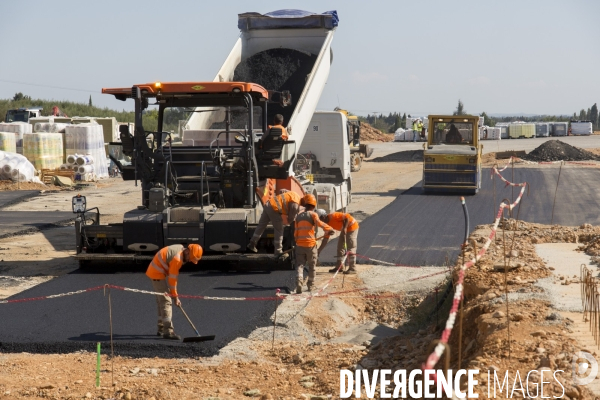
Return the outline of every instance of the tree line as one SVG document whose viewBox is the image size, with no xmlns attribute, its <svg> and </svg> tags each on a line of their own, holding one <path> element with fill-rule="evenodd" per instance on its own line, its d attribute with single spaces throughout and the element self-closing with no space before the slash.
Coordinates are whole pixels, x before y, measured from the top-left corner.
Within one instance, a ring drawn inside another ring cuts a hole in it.
<svg viewBox="0 0 600 400">
<path fill-rule="evenodd" d="M 596 103 L 595 103 L 586 110 L 582 108 L 578 115 L 575 111 L 572 116 L 564 115 L 547 115 L 525 116 L 516 116 L 490 117 L 485 111 L 478 115 L 484 117 L 484 123 L 488 126 L 494 126 L 500 122 L 512 122 L 516 121 L 533 122 L 565 122 L 581 120 L 582 121 L 591 121 L 593 126 L 594 131 L 600 130 L 599 125 L 600 121 L 598 108 Z M 467 111 L 464 109 L 464 105 L 460 99 L 459 99 L 457 107 L 453 113 L 453 115 L 468 115 Z"/>
<path fill-rule="evenodd" d="M 70 117 L 115 117 L 118 122 L 135 122 L 134 112 L 125 110 L 117 111 L 112 109 L 93 106 L 91 95 L 87 103 L 80 103 L 69 101 L 54 101 L 38 99 L 33 99 L 29 96 L 19 92 L 14 95 L 12 99 L 0 99 L 0 121 L 4 120 L 7 110 L 12 109 L 39 107 L 43 107 L 42 115 L 47 116 L 52 115 L 52 110 L 53 106 L 58 106 L 61 111 Z M 170 109 L 165 111 L 163 131 L 178 131 L 179 120 L 186 119 L 189 114 L 182 109 Z M 156 131 L 158 124 L 158 109 L 148 109 L 144 111 L 143 120 L 143 124 L 146 131 Z"/>
</svg>

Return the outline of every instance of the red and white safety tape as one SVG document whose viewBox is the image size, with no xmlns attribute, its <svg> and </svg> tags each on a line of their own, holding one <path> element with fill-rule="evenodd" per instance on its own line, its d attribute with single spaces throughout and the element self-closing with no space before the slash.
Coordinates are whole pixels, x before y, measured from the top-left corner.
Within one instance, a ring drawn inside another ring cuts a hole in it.
<svg viewBox="0 0 600 400">
<path fill-rule="evenodd" d="M 466 270 L 475 264 L 486 252 L 496 234 L 498 226 L 505 208 L 512 209 L 519 204 L 525 191 L 527 183 L 515 184 L 507 181 L 502 177 L 503 180 L 514 186 L 521 186 L 521 190 L 515 201 L 511 204 L 503 202 L 501 203 L 491 232 L 485 244 L 472 259 L 460 267 L 458 279 L 455 286 L 455 292 L 451 309 L 439 342 L 422 367 L 424 369 L 433 369 L 443 354 L 445 349 L 444 345 L 448 342 L 453 329 L 461 299 L 463 295 L 463 283 Z M 494 172 L 501 176 L 496 168 L 492 168 Z"/>
</svg>

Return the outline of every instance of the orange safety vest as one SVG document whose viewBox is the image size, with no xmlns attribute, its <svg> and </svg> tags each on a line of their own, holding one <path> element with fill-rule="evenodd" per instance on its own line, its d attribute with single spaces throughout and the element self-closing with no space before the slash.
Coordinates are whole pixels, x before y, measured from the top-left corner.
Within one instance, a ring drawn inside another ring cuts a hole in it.
<svg viewBox="0 0 600 400">
<path fill-rule="evenodd" d="M 295 203 L 300 204 L 301 197 L 298 193 L 290 191 L 284 193 L 274 197 L 271 199 L 269 201 L 270 206 L 276 211 L 283 215 L 288 215 L 289 203 Z"/>
<path fill-rule="evenodd" d="M 178 244 L 165 247 L 157 252 L 150 264 L 146 272 L 147 276 L 152 279 L 163 279 L 168 278 L 167 284 L 169 288 L 171 296 L 177 297 L 177 281 L 180 269 L 183 264 L 183 253 L 184 247 Z"/>
<path fill-rule="evenodd" d="M 359 224 L 349 213 L 335 212 L 328 215 L 328 221 L 330 226 L 337 231 L 341 231 L 343 227 L 344 218 L 348 218 L 348 224 L 346 232 L 351 232 L 359 228 Z"/>
<path fill-rule="evenodd" d="M 283 139 L 281 140 L 287 141 L 289 136 L 287 130 L 284 126 L 280 125 L 275 125 L 273 126 L 269 125 L 268 128 L 269 132 L 272 127 L 279 128 L 281 128 L 282 132 L 281 138 Z"/>
<path fill-rule="evenodd" d="M 306 211 L 299 214 L 296 219 L 294 236 L 297 245 L 301 247 L 308 247 L 310 248 L 316 246 L 317 240 L 316 242 L 315 228 L 318 226 L 327 231 L 333 231 L 332 227 L 322 222 L 314 211 Z"/>
</svg>

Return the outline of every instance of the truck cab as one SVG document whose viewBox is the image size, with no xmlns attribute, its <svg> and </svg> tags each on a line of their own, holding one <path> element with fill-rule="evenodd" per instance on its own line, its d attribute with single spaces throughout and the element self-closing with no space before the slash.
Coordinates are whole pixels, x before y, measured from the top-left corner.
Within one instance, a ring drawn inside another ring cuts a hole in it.
<svg viewBox="0 0 600 400">
<path fill-rule="evenodd" d="M 438 192 L 477 193 L 481 186 L 481 158 L 483 146 L 479 144 L 478 125 L 479 117 L 465 115 L 457 116 L 429 115 L 429 133 L 427 142 L 424 146 L 424 157 L 422 186 L 425 193 Z"/>
<path fill-rule="evenodd" d="M 11 109 L 7 111 L 5 118 L 5 122 L 9 123 L 10 122 L 29 122 L 29 118 L 36 118 L 41 116 L 42 107 L 33 107 L 31 108 L 25 108 Z"/>
<path fill-rule="evenodd" d="M 311 177 L 312 185 L 305 186 L 305 191 L 312 193 L 314 188 L 317 193 L 317 207 L 332 212 L 345 208 L 351 202 L 351 152 L 350 148 L 352 135 L 348 130 L 348 119 L 344 113 L 336 111 L 329 112 L 325 111 L 317 111 L 313 115 L 299 150 L 296 165 L 296 176 L 304 175 Z"/>
</svg>

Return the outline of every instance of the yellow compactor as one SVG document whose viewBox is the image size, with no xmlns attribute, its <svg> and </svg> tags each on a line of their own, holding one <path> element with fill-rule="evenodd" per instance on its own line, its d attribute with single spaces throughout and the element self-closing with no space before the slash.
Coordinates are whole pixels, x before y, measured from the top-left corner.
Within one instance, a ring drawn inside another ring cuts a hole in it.
<svg viewBox="0 0 600 400">
<path fill-rule="evenodd" d="M 436 192 L 451 192 L 473 194 L 477 193 L 481 187 L 481 158 L 483 145 L 479 144 L 478 127 L 479 117 L 467 115 L 455 116 L 434 115 L 429 117 L 429 126 L 427 142 L 424 146 L 423 176 L 422 185 L 425 193 Z"/>
</svg>

